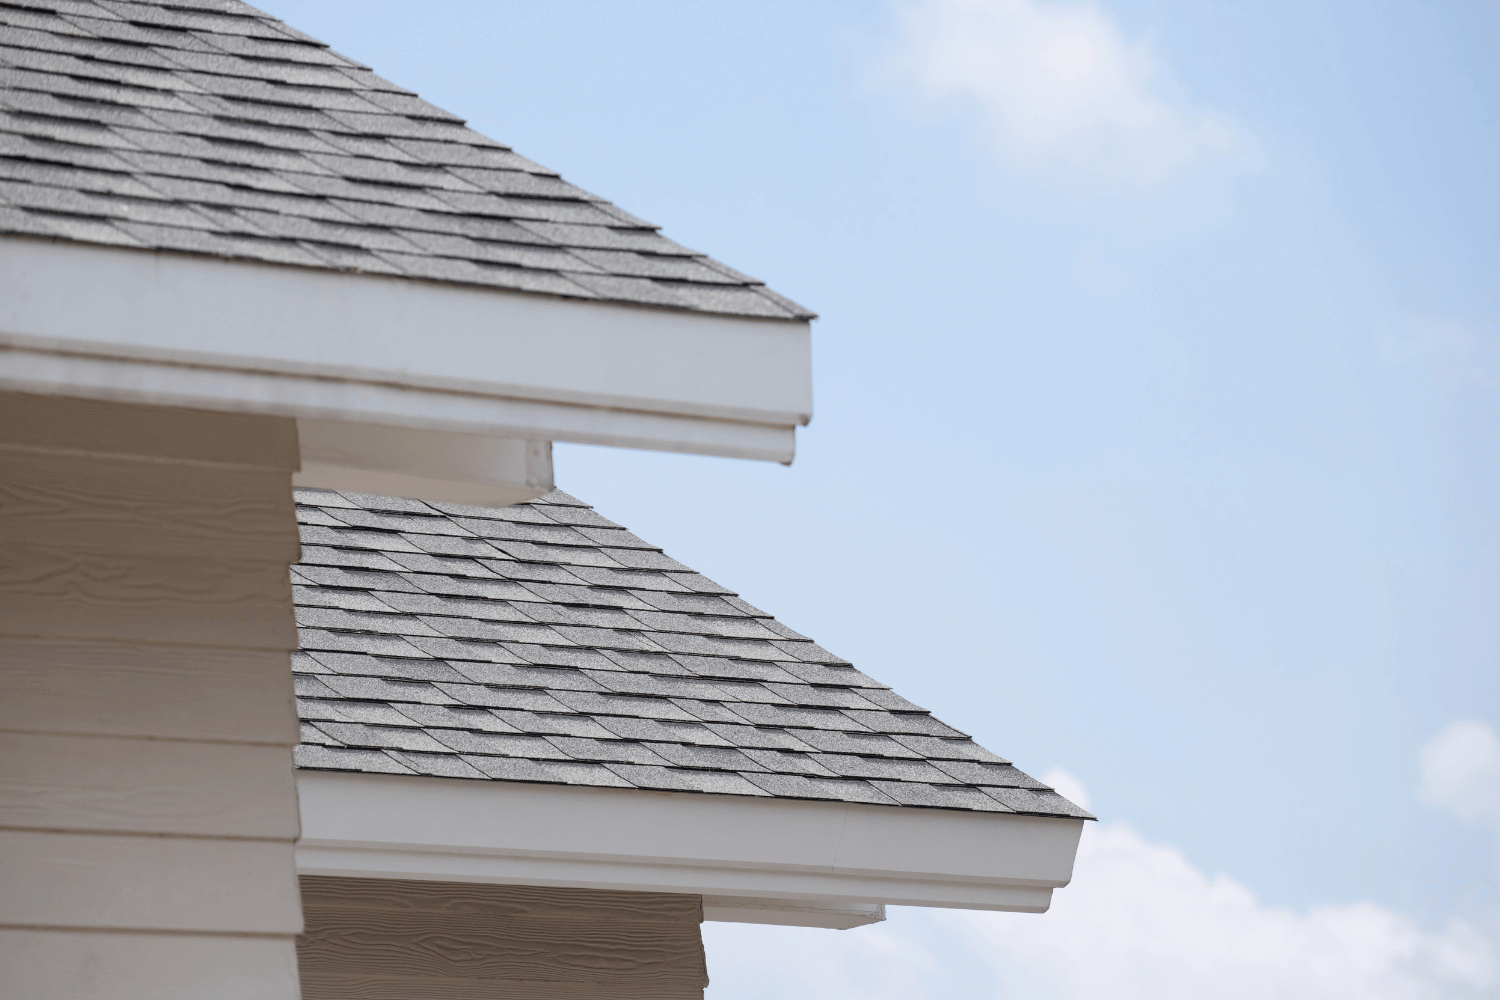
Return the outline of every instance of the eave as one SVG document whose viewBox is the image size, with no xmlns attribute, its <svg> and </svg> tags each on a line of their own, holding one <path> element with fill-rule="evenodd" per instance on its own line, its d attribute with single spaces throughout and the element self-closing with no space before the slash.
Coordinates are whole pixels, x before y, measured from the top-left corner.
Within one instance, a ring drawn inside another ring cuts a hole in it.
<svg viewBox="0 0 1500 1000">
<path fill-rule="evenodd" d="M 563 441 L 786 462 L 793 457 L 795 428 L 811 419 L 810 324 L 577 300 L 417 280 L 17 237 L 0 237 L 0 387 L 13 390 L 295 417 L 303 429 L 303 484 L 476 502 L 514 503 L 551 489 L 548 441 Z M 483 444 L 495 440 L 516 442 L 513 455 Z"/>
<path fill-rule="evenodd" d="M 885 904 L 1039 913 L 1048 909 L 1052 890 L 1068 884 L 1083 820 L 813 801 L 405 776 L 303 771 L 297 775 L 303 833 L 296 854 L 301 874 L 673 892 L 705 895 L 706 919 L 848 928 L 881 919 Z"/>
</svg>

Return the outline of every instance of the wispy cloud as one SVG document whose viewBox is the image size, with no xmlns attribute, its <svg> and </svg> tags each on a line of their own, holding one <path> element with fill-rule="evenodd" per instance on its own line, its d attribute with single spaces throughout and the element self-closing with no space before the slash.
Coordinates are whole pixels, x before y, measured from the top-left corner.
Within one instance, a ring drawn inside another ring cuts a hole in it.
<svg viewBox="0 0 1500 1000">
<path fill-rule="evenodd" d="M 1204 165 L 1241 167 L 1254 160 L 1254 143 L 1231 115 L 1192 101 L 1176 87 L 1171 73 L 1146 40 L 1130 40 L 1110 17 L 1094 4 L 1043 2 L 1039 0 L 918 0 L 898 8 L 900 37 L 893 65 L 929 100 L 965 102 L 974 108 L 994 149 L 1006 164 L 1048 177 L 1107 188 L 1150 187 Z"/>
<path fill-rule="evenodd" d="M 1495 943 L 1461 920 L 1433 933 L 1393 910 L 1369 902 L 1316 907 L 1301 912 L 1262 904 L 1248 888 L 1227 876 L 1204 874 L 1173 847 L 1150 842 L 1123 823 L 1106 822 L 1086 827 L 1072 885 L 1056 893 L 1052 909 L 1043 916 L 952 911 L 893 910 L 890 923 L 844 932 L 706 925 L 714 1000 L 772 996 L 790 990 L 830 1000 L 910 1000 L 956 996 L 1036 998 L 1040 1000 L 1235 1000 L 1401 1000 L 1493 996 L 1500 983 Z M 1474 735 L 1465 729 L 1433 753 L 1441 796 L 1461 802 L 1474 768 L 1452 764 L 1447 755 L 1469 762 Z M 1076 778 L 1056 769 L 1046 779 L 1072 798 L 1086 802 L 1088 792 Z"/>
<path fill-rule="evenodd" d="M 1500 739 L 1492 728 L 1478 721 L 1465 720 L 1453 722 L 1423 747 L 1419 755 L 1422 780 L 1419 794 L 1423 801 L 1448 809 L 1464 821 L 1485 824 L 1500 830 Z"/>
</svg>

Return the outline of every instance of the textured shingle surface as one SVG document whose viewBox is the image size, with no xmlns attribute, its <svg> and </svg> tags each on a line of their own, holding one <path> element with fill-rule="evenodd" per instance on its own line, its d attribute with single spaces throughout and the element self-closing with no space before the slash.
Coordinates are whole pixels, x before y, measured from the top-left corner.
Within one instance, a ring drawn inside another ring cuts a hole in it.
<svg viewBox="0 0 1500 1000">
<path fill-rule="evenodd" d="M 555 173 L 464 127 L 464 122 L 239 0 L 177 0 L 141 3 L 112 0 L 5 0 L 0 5 L 0 233 L 407 277 L 569 297 L 775 319 L 807 319 L 812 314 L 756 281 L 659 235 L 655 227 L 565 182 Z"/>
<path fill-rule="evenodd" d="M 1066 799 L 837 657 L 563 493 L 501 509 L 318 491 L 297 491 L 304 559 L 292 570 L 302 648 L 293 661 L 304 736 L 296 755 L 300 767 L 854 802 L 1058 816 L 1088 816 Z"/>
</svg>

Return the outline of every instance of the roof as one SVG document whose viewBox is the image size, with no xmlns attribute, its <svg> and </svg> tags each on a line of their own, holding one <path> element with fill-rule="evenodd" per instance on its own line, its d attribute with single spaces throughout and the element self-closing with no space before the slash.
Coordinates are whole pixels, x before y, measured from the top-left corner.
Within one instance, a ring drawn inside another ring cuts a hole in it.
<svg viewBox="0 0 1500 1000">
<path fill-rule="evenodd" d="M 562 492 L 503 509 L 345 493 L 297 491 L 304 557 L 292 570 L 301 647 L 293 660 L 303 733 L 296 761 L 303 768 L 805 799 L 1088 818 L 1076 805 L 836 656 Z"/>
<path fill-rule="evenodd" d="M 781 320 L 809 320 L 813 314 L 751 278 L 659 235 L 656 227 L 575 186 L 319 42 L 237 0 L 176 0 L 142 3 L 117 0 L 6 0 L 0 7 L 0 233 L 436 281 L 582 299 Z"/>
</svg>

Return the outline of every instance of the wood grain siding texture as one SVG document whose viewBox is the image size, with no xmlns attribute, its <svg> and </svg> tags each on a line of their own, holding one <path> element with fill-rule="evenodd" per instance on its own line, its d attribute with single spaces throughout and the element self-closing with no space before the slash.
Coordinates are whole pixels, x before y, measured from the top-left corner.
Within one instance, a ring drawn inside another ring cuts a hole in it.
<svg viewBox="0 0 1500 1000">
<path fill-rule="evenodd" d="M 144 642 L 95 642 L 17 639 L 0 636 L 0 730 L 286 745 L 295 745 L 299 732 L 291 672 L 285 651 L 155 645 Z"/>
<path fill-rule="evenodd" d="M 0 830 L 0 926 L 79 927 L 93 929 L 144 929 L 195 932 L 295 935 L 302 927 L 295 881 L 280 876 L 294 868 L 294 846 L 286 841 Z"/>
<path fill-rule="evenodd" d="M 279 937 L 195 935 L 191 937 L 153 932 L 68 932 L 0 928 L 0 981 L 7 997 L 23 1000 L 296 1000 L 300 996 L 294 951 Z M 143 981 L 141 969 L 151 969 L 151 976 Z"/>
<path fill-rule="evenodd" d="M 299 556 L 290 478 L 298 463 L 295 427 L 291 420 L 0 392 L 0 619 L 0 919 L 0 996 L 297 998 L 294 937 L 303 926 L 293 856 L 299 821 L 291 749 L 298 734 L 288 656 L 297 644 L 287 566 Z"/>
<path fill-rule="evenodd" d="M 190 557 L 161 558 L 52 547 L 13 546 L 0 557 L 0 631 L 13 636 L 165 642 L 285 650 L 296 647 L 294 621 L 282 613 L 292 605 L 287 563 L 214 560 Z"/>
<path fill-rule="evenodd" d="M 291 472 L 297 465 L 298 449 L 295 420 L 177 407 L 127 404 L 54 395 L 0 392 L 0 444 L 58 452 L 73 452 L 197 463 L 208 463 Z"/>
<path fill-rule="evenodd" d="M 207 471 L 202 465 L 155 461 L 143 466 L 141 460 L 92 455 L 87 462 L 59 461 L 55 453 L 10 450 L 5 457 L 6 481 L 0 484 L 0 537 L 23 539 L 31 546 L 80 548 L 117 554 L 198 558 L 210 553 L 219 560 L 297 560 L 296 537 L 288 538 L 285 529 L 291 499 L 275 474 L 262 469 L 228 466 Z M 233 532 L 225 532 L 229 523 L 237 526 Z"/>
<path fill-rule="evenodd" d="M 305 1000 L 400 1000 L 487 997 L 583 1000 L 614 998 L 699 1000 L 708 981 L 700 931 L 702 908 L 699 896 L 661 893 L 303 876 L 302 889 L 306 929 L 297 946 Z"/>
<path fill-rule="evenodd" d="M 0 759 L 9 762 L 0 772 L 0 816 L 5 827 L 39 830 L 82 830 L 292 840 L 300 830 L 292 755 L 287 747 L 24 733 L 0 731 Z"/>
</svg>

